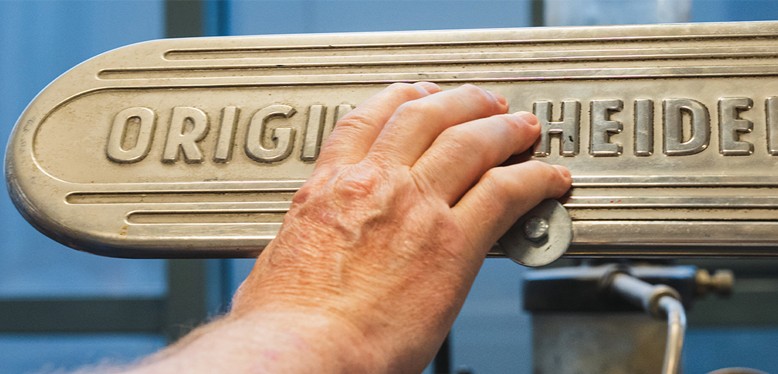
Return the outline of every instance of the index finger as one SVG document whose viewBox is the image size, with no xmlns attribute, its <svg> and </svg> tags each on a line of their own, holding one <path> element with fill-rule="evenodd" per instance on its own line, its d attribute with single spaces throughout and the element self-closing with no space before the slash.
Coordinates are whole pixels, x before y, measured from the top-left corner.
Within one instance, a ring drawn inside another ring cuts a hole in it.
<svg viewBox="0 0 778 374">
<path fill-rule="evenodd" d="M 403 103 L 421 98 L 437 92 L 441 90 L 436 84 L 428 82 L 418 82 L 413 84 L 403 83 L 397 83 L 393 84 L 366 100 L 339 120 L 323 146 L 317 162 L 317 166 L 335 163 L 356 163 L 363 159 L 388 120 Z"/>
</svg>

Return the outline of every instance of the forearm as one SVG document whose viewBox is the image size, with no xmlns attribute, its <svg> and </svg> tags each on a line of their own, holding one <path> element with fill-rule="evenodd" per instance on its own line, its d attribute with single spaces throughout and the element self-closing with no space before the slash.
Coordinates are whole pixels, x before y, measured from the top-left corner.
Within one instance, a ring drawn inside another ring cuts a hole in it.
<svg viewBox="0 0 778 374">
<path fill-rule="evenodd" d="M 388 368 L 372 346 L 362 337 L 363 333 L 331 317 L 305 313 L 258 311 L 235 316 L 230 315 L 197 329 L 177 343 L 145 361 L 129 373 L 221 372 L 300 373 L 319 372 L 386 372 Z"/>
</svg>

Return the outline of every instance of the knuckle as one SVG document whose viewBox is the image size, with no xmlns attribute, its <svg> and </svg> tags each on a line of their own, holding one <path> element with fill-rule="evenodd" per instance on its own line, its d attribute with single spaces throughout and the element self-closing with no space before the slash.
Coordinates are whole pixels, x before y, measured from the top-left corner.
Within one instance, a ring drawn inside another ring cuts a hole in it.
<svg viewBox="0 0 778 374">
<path fill-rule="evenodd" d="M 409 83 L 400 82 L 396 82 L 391 84 L 386 88 L 389 90 L 403 90 L 411 87 L 413 86 Z"/>
<path fill-rule="evenodd" d="M 339 197 L 350 199 L 359 199 L 373 194 L 382 183 L 382 179 L 380 174 L 375 168 L 359 167 L 355 170 L 342 174 L 338 179 L 334 187 L 335 191 Z"/>
<path fill-rule="evenodd" d="M 500 114 L 489 118 L 490 124 L 495 127 L 494 131 L 490 132 L 491 141 L 495 142 L 500 145 L 509 148 L 514 152 L 518 152 L 523 151 L 532 146 L 532 144 L 540 135 L 540 129 L 536 126 L 528 126 L 526 121 L 521 118 L 511 114 Z"/>
<path fill-rule="evenodd" d="M 309 184 L 305 184 L 293 195 L 292 200 L 292 205 L 299 205 L 303 204 L 308 201 L 314 191 L 314 190 Z"/>
<path fill-rule="evenodd" d="M 512 180 L 508 179 L 503 171 L 504 169 L 499 167 L 495 167 L 488 170 L 481 179 L 486 182 L 491 196 L 493 196 L 495 200 L 503 201 L 507 200 L 511 194 L 511 186 L 513 185 Z"/>
<path fill-rule="evenodd" d="M 551 165 L 547 164 L 545 165 L 546 171 L 546 173 L 551 180 L 554 185 L 560 185 L 565 183 L 565 181 L 563 177 L 559 171 L 554 167 Z"/>
<path fill-rule="evenodd" d="M 528 165 L 541 171 L 540 176 L 543 180 L 542 183 L 546 188 L 546 194 L 550 194 L 552 195 L 557 194 L 559 189 L 568 185 L 568 182 L 564 176 L 552 165 L 538 160 L 527 161 Z"/>
<path fill-rule="evenodd" d="M 532 198 L 536 189 L 544 189 L 544 183 L 533 178 L 527 174 L 525 169 L 521 172 L 513 166 L 507 166 L 503 167 L 495 167 L 489 170 L 488 175 L 489 187 L 495 198 L 504 203 L 510 205 L 515 205 L 520 204 L 527 199 Z"/>
<path fill-rule="evenodd" d="M 507 131 L 510 138 L 517 139 L 537 137 L 539 134 L 539 128 L 534 128 L 527 125 L 527 122 L 515 115 L 509 114 L 504 114 L 491 117 Z"/>
<path fill-rule="evenodd" d="M 552 165 L 542 161 L 536 160 L 526 160 L 526 165 L 535 169 L 543 170 L 544 173 L 549 174 L 548 177 L 559 177 L 559 173 L 557 173 L 555 169 Z"/>
<path fill-rule="evenodd" d="M 301 205 L 311 200 L 316 200 L 320 194 L 321 195 L 324 190 L 323 186 L 325 185 L 327 180 L 337 173 L 339 169 L 329 166 L 320 166 L 312 173 L 310 177 L 292 196 L 292 205 Z"/>
<path fill-rule="evenodd" d="M 513 195 L 509 182 L 499 167 L 488 170 L 484 175 L 479 183 L 484 187 L 485 197 L 481 202 L 483 208 L 499 216 L 514 208 L 515 203 L 512 197 Z"/>
<path fill-rule="evenodd" d="M 512 134 L 505 134 L 501 132 L 493 134 L 481 134 L 477 128 L 466 126 L 455 126 L 447 129 L 442 133 L 438 139 L 447 156 L 460 161 L 464 164 L 472 164 L 476 161 L 480 168 L 492 167 L 504 161 L 508 157 L 512 150 L 511 145 L 516 143 L 510 140 L 516 137 Z"/>
<path fill-rule="evenodd" d="M 484 89 L 472 84 L 466 84 L 460 87 L 470 98 L 472 100 L 478 100 L 480 105 L 493 105 L 495 99 Z"/>
<path fill-rule="evenodd" d="M 400 105 L 395 113 L 398 118 L 417 118 L 422 117 L 437 116 L 440 110 L 439 106 L 424 100 L 415 100 L 406 102 Z"/>
<path fill-rule="evenodd" d="M 341 195 L 347 195 L 351 197 L 363 196 L 368 195 L 374 190 L 376 184 L 375 184 L 373 179 L 365 178 L 360 178 L 358 179 L 348 179 L 342 180 L 339 184 L 338 189 Z"/>
<path fill-rule="evenodd" d="M 504 114 L 498 115 L 493 117 L 503 125 L 511 128 L 520 129 L 524 128 L 525 122 L 520 119 L 514 115 L 510 114 Z"/>
<path fill-rule="evenodd" d="M 412 100 L 421 97 L 421 91 L 416 87 L 411 84 L 407 83 L 392 83 L 387 89 L 391 94 L 400 96 L 407 100 Z"/>
<path fill-rule="evenodd" d="M 485 93 L 483 89 L 475 85 L 470 83 L 466 83 L 461 86 L 462 89 L 470 93 L 475 94 L 480 94 Z"/>
<path fill-rule="evenodd" d="M 365 114 L 360 111 L 353 110 L 345 115 L 345 116 L 338 120 L 335 127 L 339 129 L 360 129 L 370 125 L 373 120 Z"/>
</svg>

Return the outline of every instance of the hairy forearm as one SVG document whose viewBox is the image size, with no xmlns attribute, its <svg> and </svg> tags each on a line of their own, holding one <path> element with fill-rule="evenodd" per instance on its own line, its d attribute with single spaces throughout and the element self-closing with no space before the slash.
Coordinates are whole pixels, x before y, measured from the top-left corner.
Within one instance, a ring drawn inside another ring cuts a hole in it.
<svg viewBox="0 0 778 374">
<path fill-rule="evenodd" d="M 380 361 L 379 355 L 360 337 L 361 333 L 327 316 L 297 313 L 260 311 L 234 316 L 230 315 L 195 330 L 180 341 L 148 359 L 129 372 L 136 373 L 211 372 L 281 372 L 285 373 L 332 372 L 381 372 L 387 369 Z"/>
</svg>

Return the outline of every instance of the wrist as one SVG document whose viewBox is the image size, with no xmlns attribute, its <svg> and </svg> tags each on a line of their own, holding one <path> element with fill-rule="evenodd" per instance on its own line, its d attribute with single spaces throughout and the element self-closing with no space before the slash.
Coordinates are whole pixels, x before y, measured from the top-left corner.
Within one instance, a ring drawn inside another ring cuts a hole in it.
<svg viewBox="0 0 778 374">
<path fill-rule="evenodd" d="M 254 367 L 264 372 L 387 372 L 385 356 L 373 344 L 375 339 L 370 339 L 365 333 L 349 322 L 337 317 L 314 312 L 293 311 L 292 310 L 258 310 L 225 317 L 228 321 L 224 328 L 224 332 L 231 340 L 247 342 L 240 348 L 249 352 L 256 360 Z"/>
</svg>

